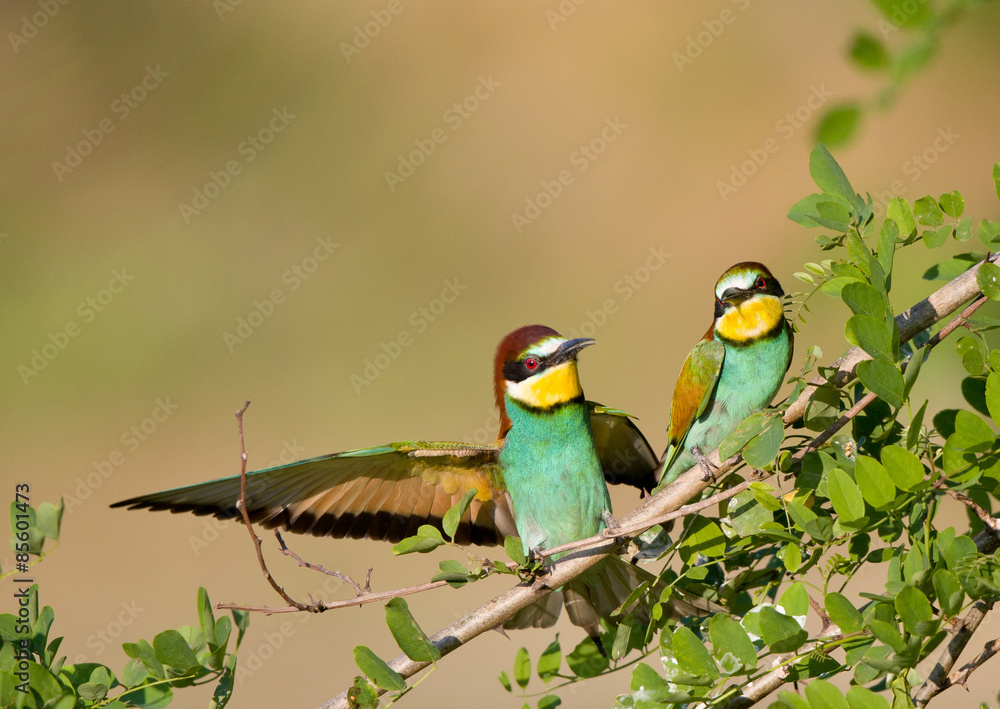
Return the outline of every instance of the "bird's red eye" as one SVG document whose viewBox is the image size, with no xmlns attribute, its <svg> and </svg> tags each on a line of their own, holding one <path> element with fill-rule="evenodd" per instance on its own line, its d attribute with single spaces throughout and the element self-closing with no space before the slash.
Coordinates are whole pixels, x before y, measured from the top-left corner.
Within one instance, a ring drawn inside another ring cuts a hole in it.
<svg viewBox="0 0 1000 709">
<path fill-rule="evenodd" d="M 766 283 L 765 278 L 761 277 L 756 281 L 756 285 L 759 289 L 763 289 L 766 287 Z"/>
<path fill-rule="evenodd" d="M 525 365 L 528 369 L 534 371 L 538 366 L 539 362 L 535 357 L 530 357 L 525 360 Z"/>
</svg>

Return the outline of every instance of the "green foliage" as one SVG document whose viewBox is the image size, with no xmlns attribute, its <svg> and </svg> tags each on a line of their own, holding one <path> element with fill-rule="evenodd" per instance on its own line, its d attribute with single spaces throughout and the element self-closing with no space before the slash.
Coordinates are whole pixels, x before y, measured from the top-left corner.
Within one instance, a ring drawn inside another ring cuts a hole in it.
<svg viewBox="0 0 1000 709">
<path fill-rule="evenodd" d="M 942 36 L 949 28 L 983 3 L 979 0 L 952 0 L 946 3 L 919 2 L 915 0 L 871 0 L 878 14 L 875 24 L 876 32 L 859 29 L 849 41 L 847 55 L 852 64 L 860 70 L 882 80 L 883 84 L 875 95 L 865 100 L 851 100 L 830 107 L 819 121 L 816 131 L 816 140 L 832 146 L 839 146 L 847 143 L 854 137 L 865 114 L 874 111 L 885 111 L 893 105 L 907 84 L 938 52 Z"/>
<path fill-rule="evenodd" d="M 211 709 L 222 709 L 232 696 L 236 667 L 236 652 L 248 623 L 246 613 L 233 611 L 233 621 L 227 616 L 215 618 L 206 589 L 199 589 L 197 600 L 198 627 L 183 626 L 158 633 L 151 644 L 145 640 L 124 643 L 122 647 L 130 659 L 117 674 L 108 667 L 97 663 L 66 664 L 66 657 L 58 654 L 63 637 L 49 638 L 56 616 L 50 605 L 39 609 L 39 589 L 37 584 L 18 583 L 21 571 L 13 579 L 14 594 L 18 602 L 18 613 L 0 615 L 0 705 L 29 709 L 87 709 L 91 707 L 160 709 L 171 704 L 176 689 L 215 681 L 216 689 L 210 704 Z M 11 509 L 12 547 L 19 563 L 27 563 L 29 554 L 42 561 L 45 539 L 59 541 L 63 504 L 61 499 L 57 506 L 44 502 L 36 511 L 26 503 L 15 503 Z M 234 623 L 239 631 L 230 651 L 230 640 Z"/>
</svg>

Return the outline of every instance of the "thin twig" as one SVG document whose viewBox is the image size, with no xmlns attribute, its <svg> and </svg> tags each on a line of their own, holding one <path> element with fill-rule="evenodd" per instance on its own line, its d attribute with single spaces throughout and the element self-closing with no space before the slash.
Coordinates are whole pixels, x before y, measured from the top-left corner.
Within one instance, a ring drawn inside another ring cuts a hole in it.
<svg viewBox="0 0 1000 709">
<path fill-rule="evenodd" d="M 243 408 L 236 412 L 241 449 L 240 498 L 235 505 L 241 514 L 246 527 L 253 541 L 259 565 L 265 578 L 275 591 L 289 604 L 303 610 L 308 606 L 297 602 L 288 595 L 284 590 L 273 578 L 268 569 L 263 557 L 260 538 L 254 531 L 246 506 L 246 481 L 247 457 L 243 425 L 243 416 L 250 404 L 249 398 Z"/>
<path fill-rule="evenodd" d="M 308 562 L 304 560 L 296 553 L 289 549 L 282 537 L 279 530 L 275 528 L 274 533 L 283 554 L 290 556 L 295 559 L 299 567 L 303 567 L 329 575 L 350 586 L 354 589 L 356 596 L 360 597 L 366 594 L 366 590 L 351 577 L 338 571 L 330 570 L 321 565 Z M 371 569 L 369 567 L 367 575 L 367 583 L 370 584 Z"/>
<path fill-rule="evenodd" d="M 948 678 L 954 664 L 993 605 L 983 600 L 977 600 L 958 624 L 948 632 L 952 636 L 932 670 L 913 698 L 915 703 L 919 707 L 926 706 L 931 699 L 949 686 Z"/>
<path fill-rule="evenodd" d="M 989 528 L 995 532 L 1000 531 L 1000 521 L 991 515 L 968 496 L 956 491 L 950 489 L 945 491 L 955 499 L 970 508 L 983 523 Z"/>
<path fill-rule="evenodd" d="M 967 681 L 972 672 L 1000 651 L 1000 637 L 985 644 L 984 648 L 980 655 L 972 661 L 968 663 L 958 670 L 949 674 L 946 680 L 946 686 L 960 686 L 964 688 L 968 691 Z"/>
<path fill-rule="evenodd" d="M 347 607 L 358 606 L 422 592 L 445 586 L 449 583 L 444 580 L 428 582 L 404 588 L 381 592 L 369 592 L 354 598 L 337 601 L 318 602 L 304 608 L 299 603 L 281 607 L 243 605 L 223 602 L 215 605 L 216 609 L 234 609 L 262 613 L 266 615 L 297 612 L 304 610 L 319 612 Z"/>
</svg>

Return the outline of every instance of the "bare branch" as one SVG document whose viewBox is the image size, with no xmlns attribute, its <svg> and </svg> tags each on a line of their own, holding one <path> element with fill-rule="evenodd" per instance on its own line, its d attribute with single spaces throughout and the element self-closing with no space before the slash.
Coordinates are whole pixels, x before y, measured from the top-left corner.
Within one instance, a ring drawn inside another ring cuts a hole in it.
<svg viewBox="0 0 1000 709">
<path fill-rule="evenodd" d="M 914 696 L 914 702 L 919 707 L 926 706 L 931 699 L 949 686 L 948 676 L 954 664 L 993 605 L 983 600 L 978 600 L 972 606 L 961 621 L 948 631 L 951 636 L 949 641 L 927 679 Z"/>
<path fill-rule="evenodd" d="M 960 669 L 948 675 L 945 686 L 960 686 L 968 690 L 967 681 L 972 672 L 1000 651 L 1000 637 L 985 644 L 984 648 L 980 655 L 972 661 L 968 663 Z"/>
<path fill-rule="evenodd" d="M 976 503 L 969 497 L 953 490 L 947 490 L 946 492 L 955 499 L 970 508 L 979 519 L 982 520 L 987 527 L 995 532 L 1000 531 L 1000 520 L 994 517 Z"/>
<path fill-rule="evenodd" d="M 266 615 L 306 611 L 319 612 L 347 607 L 358 606 L 422 592 L 445 586 L 449 582 L 443 580 L 419 584 L 404 588 L 381 592 L 368 592 L 351 599 L 325 602 L 317 602 L 305 607 L 300 604 L 274 607 L 266 606 L 251 606 L 224 602 L 215 604 L 215 609 L 234 609 L 255 612 L 260 612 Z"/>
<path fill-rule="evenodd" d="M 283 554 L 290 556 L 295 559 L 299 567 L 303 567 L 320 572 L 333 577 L 346 584 L 350 585 L 354 590 L 356 596 L 360 597 L 370 591 L 370 579 L 371 569 L 368 570 L 366 581 L 368 585 L 364 588 L 351 577 L 338 571 L 330 570 L 321 565 L 311 563 L 304 560 L 296 553 L 289 549 L 282 537 L 279 530 L 275 528 L 274 533 Z"/>
</svg>

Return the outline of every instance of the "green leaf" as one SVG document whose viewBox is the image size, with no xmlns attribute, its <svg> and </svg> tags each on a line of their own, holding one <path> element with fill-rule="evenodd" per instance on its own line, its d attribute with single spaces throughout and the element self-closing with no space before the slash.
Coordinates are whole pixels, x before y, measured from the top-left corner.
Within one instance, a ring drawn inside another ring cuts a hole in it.
<svg viewBox="0 0 1000 709">
<path fill-rule="evenodd" d="M 499 680 L 507 692 L 512 692 L 512 685 L 509 677 L 506 671 L 504 670 L 500 672 L 498 678 Z"/>
<path fill-rule="evenodd" d="M 823 679 L 815 679 L 805 687 L 805 695 L 811 707 L 823 707 L 823 709 L 850 709 L 847 700 L 838 688 L 829 682 Z"/>
<path fill-rule="evenodd" d="M 849 688 L 846 695 L 850 709 L 890 709 L 890 705 L 886 699 L 867 688 L 855 685 Z"/>
<path fill-rule="evenodd" d="M 120 679 L 123 685 L 129 689 L 139 684 L 150 675 L 143 665 L 141 660 L 137 658 L 133 658 L 128 661 L 122 670 Z"/>
<path fill-rule="evenodd" d="M 857 32 L 853 38 L 850 53 L 851 59 L 862 68 L 873 70 L 884 68 L 888 63 L 889 59 L 888 54 L 881 40 L 869 32 Z"/>
<path fill-rule="evenodd" d="M 906 369 L 903 373 L 904 388 L 903 393 L 903 398 L 907 399 L 910 394 L 922 367 L 926 354 L 926 346 L 917 349 L 908 360 Z"/>
<path fill-rule="evenodd" d="M 746 445 L 743 451 L 743 459 L 750 466 L 756 468 L 763 468 L 769 465 L 777 455 L 784 438 L 784 425 L 780 415 L 770 416 L 766 428 Z"/>
<path fill-rule="evenodd" d="M 358 676 L 354 678 L 354 682 L 347 691 L 348 705 L 353 709 L 378 709 L 378 695 L 373 685 L 363 677 Z"/>
<path fill-rule="evenodd" d="M 607 657 L 603 655 L 592 638 L 587 637 L 577 645 L 573 652 L 566 656 L 567 665 L 576 676 L 583 678 L 589 678 L 596 677 L 609 667 L 610 663 Z"/>
<path fill-rule="evenodd" d="M 885 298 L 879 290 L 867 283 L 854 282 L 844 286 L 841 292 L 841 297 L 851 310 L 857 315 L 866 315 L 878 321 L 884 321 L 887 314 Z"/>
<path fill-rule="evenodd" d="M 769 419 L 762 413 L 757 412 L 747 417 L 723 440 L 719 447 L 719 455 L 721 460 L 725 460 L 741 450 L 750 440 L 761 433 L 769 425 Z"/>
<path fill-rule="evenodd" d="M 543 652 L 539 658 L 537 664 L 537 672 L 540 678 L 545 682 L 549 681 L 556 675 L 557 675 L 561 665 L 562 655 L 558 636 Z"/>
<path fill-rule="evenodd" d="M 523 544 L 519 537 L 511 535 L 506 537 L 504 541 L 504 547 L 509 558 L 520 566 L 524 566 L 527 562 L 527 558 L 524 551 Z"/>
<path fill-rule="evenodd" d="M 827 149 L 819 142 L 810 153 L 810 173 L 815 183 L 825 192 L 842 196 L 851 204 L 855 198 L 855 192 L 851 186 L 844 172 Z"/>
<path fill-rule="evenodd" d="M 405 600 L 400 597 L 392 598 L 386 605 L 385 610 L 386 623 L 401 650 L 412 660 L 419 662 L 435 662 L 441 658 L 440 651 L 432 644 L 427 636 L 413 617 Z"/>
<path fill-rule="evenodd" d="M 829 198 L 821 194 L 812 194 L 800 200 L 790 208 L 787 217 L 791 220 L 807 228 L 813 228 L 819 226 L 825 226 L 821 222 L 821 218 L 817 210 L 817 204 Z"/>
<path fill-rule="evenodd" d="M 839 468 L 835 468 L 829 472 L 828 484 L 829 498 L 838 516 L 844 521 L 853 522 L 864 517 L 865 505 L 860 491 L 855 483 L 848 474 Z"/>
<path fill-rule="evenodd" d="M 992 171 L 992 176 L 996 195 L 1000 200 L 1000 162 L 994 164 Z"/>
<path fill-rule="evenodd" d="M 963 366 L 970 375 L 976 376 L 982 374 L 985 363 L 983 354 L 979 340 L 970 336 L 964 336 L 957 341 L 956 346 L 956 351 L 962 359 Z"/>
<path fill-rule="evenodd" d="M 673 633 L 673 647 L 674 653 L 681 670 L 689 674 L 711 678 L 718 678 L 720 674 L 715 662 L 705 645 L 688 627 L 678 626 Z"/>
<path fill-rule="evenodd" d="M 808 637 L 806 631 L 792 618 L 780 613 L 771 606 L 763 606 L 759 613 L 761 636 L 768 647 L 775 653 L 793 652 L 803 645 Z"/>
<path fill-rule="evenodd" d="M 973 221 L 971 217 L 962 217 L 956 224 L 954 228 L 954 236 L 957 242 L 965 242 L 972 238 L 972 223 Z"/>
<path fill-rule="evenodd" d="M 888 506 L 896 497 L 896 488 L 883 465 L 873 458 L 863 455 L 858 455 L 855 462 L 855 479 L 865 500 L 875 509 L 882 509 Z"/>
<path fill-rule="evenodd" d="M 817 140 L 832 146 L 840 146 L 846 143 L 853 137 L 857 130 L 861 114 L 860 108 L 856 102 L 849 102 L 832 107 L 821 119 L 817 129 L 816 136 Z"/>
<path fill-rule="evenodd" d="M 427 553 L 446 543 L 438 529 L 430 525 L 421 525 L 418 529 L 417 534 L 402 540 L 394 546 L 392 550 L 395 555 L 402 555 L 416 552 L 419 553 Z"/>
<path fill-rule="evenodd" d="M 984 295 L 993 300 L 1000 300 L 1000 267 L 990 262 L 986 262 L 981 265 L 977 274 L 977 284 Z"/>
<path fill-rule="evenodd" d="M 664 678 L 646 663 L 639 662 L 633 671 L 630 682 L 630 688 L 633 693 L 633 697 L 639 697 L 640 706 L 653 705 L 666 699 L 674 693 Z"/>
<path fill-rule="evenodd" d="M 907 631 L 914 635 L 925 636 L 932 635 L 937 629 L 937 623 L 932 623 L 933 613 L 931 606 L 927 598 L 919 589 L 912 585 L 905 585 L 895 597 L 894 604 L 897 612 L 902 620 Z"/>
<path fill-rule="evenodd" d="M 913 233 L 916 227 L 913 212 L 908 202 L 898 197 L 894 197 L 889 202 L 887 206 L 887 218 L 892 220 L 897 224 L 899 236 L 907 237 Z"/>
<path fill-rule="evenodd" d="M 448 510 L 445 514 L 442 520 L 442 524 L 445 533 L 450 539 L 454 539 L 455 533 L 463 516 L 470 506 L 471 502 L 478 492 L 476 488 L 472 488 L 466 492 L 462 499 Z"/>
<path fill-rule="evenodd" d="M 537 709 L 554 709 L 563 703 L 562 702 L 561 698 L 555 695 L 545 695 L 538 700 Z"/>
<path fill-rule="evenodd" d="M 801 556 L 801 550 L 798 544 L 787 544 L 778 552 L 778 556 L 787 570 L 791 573 L 795 573 L 801 566 L 802 559 Z"/>
<path fill-rule="evenodd" d="M 722 556 L 726 549 L 726 538 L 718 525 L 711 518 L 703 516 L 692 517 L 688 532 L 679 548 L 679 552 L 683 562 L 689 565 L 698 553 L 708 557 L 715 557 Z"/>
<path fill-rule="evenodd" d="M 937 569 L 933 576 L 933 584 L 938 603 L 945 617 L 951 617 L 957 614 L 962 609 L 965 593 L 956 575 L 950 571 L 943 569 Z"/>
<path fill-rule="evenodd" d="M 898 488 L 905 491 L 910 491 L 924 482 L 925 471 L 918 457 L 904 448 L 894 445 L 887 445 L 882 448 L 881 453 L 882 463 L 893 484 Z"/>
<path fill-rule="evenodd" d="M 360 645 L 354 648 L 353 652 L 356 664 L 362 672 L 378 687 L 385 690 L 401 691 L 406 688 L 405 680 L 384 661 L 368 648 Z"/>
<path fill-rule="evenodd" d="M 836 592 L 831 592 L 826 595 L 824 602 L 827 612 L 833 622 L 840 628 L 843 633 L 851 633 L 861 631 L 863 623 L 862 616 L 857 609 L 845 596 Z"/>
<path fill-rule="evenodd" d="M 992 246 L 1000 234 L 1000 222 L 996 222 L 986 219 L 982 219 L 976 232 L 978 237 L 986 246 Z"/>
<path fill-rule="evenodd" d="M 513 670 L 515 682 L 523 689 L 527 686 L 530 680 L 531 672 L 531 665 L 529 653 L 525 647 L 520 647 L 516 654 L 514 662 Z"/>
<path fill-rule="evenodd" d="M 991 417 L 996 425 L 1000 426 L 1000 373 L 996 372 L 991 372 L 988 376 L 986 382 L 986 403 Z"/>
<path fill-rule="evenodd" d="M 749 536 L 759 531 L 761 525 L 773 520 L 773 514 L 757 502 L 754 491 L 750 490 L 745 490 L 729 500 L 728 507 L 728 513 L 734 530 L 742 537 Z"/>
<path fill-rule="evenodd" d="M 794 582 L 787 587 L 781 595 L 776 608 L 790 617 L 801 617 L 804 619 L 808 613 L 810 605 L 808 593 L 804 585 L 800 582 Z"/>
<path fill-rule="evenodd" d="M 43 502 L 37 510 L 36 517 L 36 526 L 38 530 L 44 537 L 58 541 L 60 536 L 61 522 L 64 511 L 64 502 L 61 497 L 57 505 L 53 505 L 47 502 Z"/>
<path fill-rule="evenodd" d="M 907 433 L 906 445 L 908 449 L 915 449 L 919 441 L 922 429 L 923 418 L 929 401 L 925 400 L 921 407 L 913 417 L 908 428 Z"/>
<path fill-rule="evenodd" d="M 953 473 L 966 465 L 975 461 L 974 453 L 983 452 L 991 446 L 995 437 L 989 426 L 982 418 L 967 410 L 960 410 L 956 413 L 955 422 L 955 432 L 948 436 L 944 448 L 942 458 L 946 472 Z"/>
<path fill-rule="evenodd" d="M 925 230 L 921 235 L 924 242 L 927 247 L 932 249 L 941 247 L 946 243 L 951 231 L 951 227 L 947 225 L 934 229 Z"/>
<path fill-rule="evenodd" d="M 897 410 L 902 407 L 905 384 L 903 376 L 895 365 L 888 361 L 880 360 L 866 360 L 858 363 L 857 374 L 859 379 L 863 385 L 890 406 Z"/>
<path fill-rule="evenodd" d="M 153 649 L 156 657 L 162 664 L 173 668 L 184 674 L 201 664 L 191 648 L 179 631 L 171 629 L 162 632 L 155 636 L 153 644 Z"/>
<path fill-rule="evenodd" d="M 854 315 L 847 322 L 845 329 L 845 337 L 851 343 L 858 346 L 874 358 L 890 362 L 894 361 L 891 337 L 884 322 L 864 315 Z"/>
<path fill-rule="evenodd" d="M 925 226 L 940 226 L 943 222 L 943 216 L 942 211 L 936 200 L 928 195 L 918 199 L 914 204 L 914 216 L 917 222 Z"/>
<path fill-rule="evenodd" d="M 204 587 L 200 587 L 198 592 L 197 603 L 200 627 L 206 639 L 215 639 L 215 623 L 210 600 L 207 591 Z"/>
<path fill-rule="evenodd" d="M 896 244 L 899 236 L 899 229 L 897 223 L 891 219 L 885 219 L 879 232 L 877 253 L 879 262 L 884 273 L 888 274 L 892 272 L 892 268 Z"/>
<path fill-rule="evenodd" d="M 757 657 L 756 650 L 745 629 L 729 615 L 722 613 L 714 614 L 709 622 L 709 635 L 715 657 L 725 666 L 727 664 L 726 657 L 731 656 L 741 664 L 742 670 L 740 674 L 749 673 L 757 667 Z"/>
<path fill-rule="evenodd" d="M 939 205 L 946 215 L 957 219 L 963 215 L 965 202 L 961 192 L 955 191 L 941 195 L 938 201 Z"/>
</svg>

